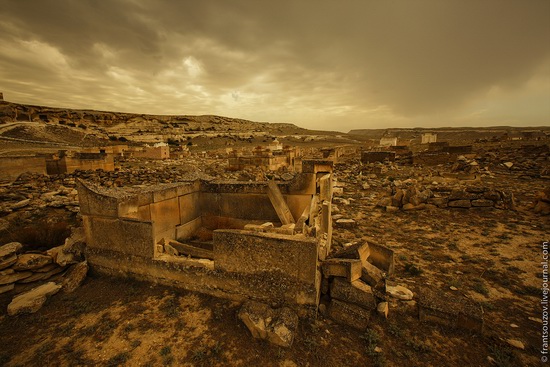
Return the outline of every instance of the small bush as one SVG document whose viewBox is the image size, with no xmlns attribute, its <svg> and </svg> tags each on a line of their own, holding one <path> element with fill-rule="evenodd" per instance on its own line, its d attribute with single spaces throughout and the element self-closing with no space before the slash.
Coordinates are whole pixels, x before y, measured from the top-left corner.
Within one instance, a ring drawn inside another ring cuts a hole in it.
<svg viewBox="0 0 550 367">
<path fill-rule="evenodd" d="M 423 270 L 411 263 L 406 263 L 405 266 L 405 272 L 412 276 L 418 276 L 422 274 L 423 272 Z"/>
</svg>

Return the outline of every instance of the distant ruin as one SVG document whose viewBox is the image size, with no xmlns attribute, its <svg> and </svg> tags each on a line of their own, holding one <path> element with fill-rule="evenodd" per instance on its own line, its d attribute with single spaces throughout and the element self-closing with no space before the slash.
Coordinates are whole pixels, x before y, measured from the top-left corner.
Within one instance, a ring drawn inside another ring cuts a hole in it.
<svg viewBox="0 0 550 367">
<path fill-rule="evenodd" d="M 252 152 L 248 151 L 244 151 L 232 150 L 229 154 L 228 163 L 229 165 L 228 170 L 235 171 L 258 167 L 265 170 L 271 171 L 275 171 L 282 168 L 287 168 L 292 171 L 294 171 L 300 155 L 299 149 L 287 146 L 282 146 L 276 139 L 273 142 L 265 146 L 257 146 Z"/>
</svg>

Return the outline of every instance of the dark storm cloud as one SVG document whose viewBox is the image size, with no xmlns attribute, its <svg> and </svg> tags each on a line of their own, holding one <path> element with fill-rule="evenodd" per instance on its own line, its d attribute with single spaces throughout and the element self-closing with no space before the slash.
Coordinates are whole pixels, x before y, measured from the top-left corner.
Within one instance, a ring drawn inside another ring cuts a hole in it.
<svg viewBox="0 0 550 367">
<path fill-rule="evenodd" d="M 543 100 L 550 90 L 546 66 L 550 61 L 550 2 L 545 0 L 515 1 L 504 0 L 492 1 L 250 1 L 95 0 L 3 0 L 0 25 L 5 45 L 0 47 L 0 86 L 9 95 L 34 96 L 33 102 L 39 102 L 47 94 L 54 105 L 76 105 L 88 102 L 84 107 L 113 108 L 139 112 L 166 113 L 215 113 L 273 121 L 292 120 L 297 123 L 327 122 L 339 118 L 347 120 L 350 127 L 355 123 L 415 123 L 442 117 L 448 120 L 464 118 L 490 105 L 484 117 L 501 116 L 497 98 L 510 102 L 510 93 L 518 95 L 515 102 L 527 99 Z M 529 123 L 547 122 L 547 106 L 529 103 Z M 522 113 L 520 103 L 515 114 L 521 119 Z"/>
</svg>

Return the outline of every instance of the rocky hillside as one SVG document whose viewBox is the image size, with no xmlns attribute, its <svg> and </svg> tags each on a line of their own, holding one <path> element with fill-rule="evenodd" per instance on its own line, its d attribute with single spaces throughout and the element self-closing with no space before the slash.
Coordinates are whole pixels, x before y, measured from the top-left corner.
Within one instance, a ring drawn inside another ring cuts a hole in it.
<svg viewBox="0 0 550 367">
<path fill-rule="evenodd" d="M 194 116 L 190 115 L 152 115 L 90 110 L 79 110 L 20 104 L 3 101 L 0 101 L 0 130 L 6 131 L 10 125 L 15 125 L 19 122 L 34 122 L 48 125 L 63 126 L 86 135 L 93 135 L 99 138 L 123 138 L 130 141 L 147 142 L 166 141 L 170 139 L 181 140 L 182 137 L 199 135 L 216 136 L 220 134 L 227 134 L 245 137 L 263 135 L 326 134 L 330 132 L 315 132 L 298 127 L 294 124 L 257 122 L 242 119 L 211 115 Z"/>
</svg>

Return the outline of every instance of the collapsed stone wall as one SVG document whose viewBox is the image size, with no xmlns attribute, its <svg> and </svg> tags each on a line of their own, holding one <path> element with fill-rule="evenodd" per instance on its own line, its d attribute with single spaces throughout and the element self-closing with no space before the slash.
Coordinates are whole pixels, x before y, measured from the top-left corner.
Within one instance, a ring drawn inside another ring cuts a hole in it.
<svg viewBox="0 0 550 367">
<path fill-rule="evenodd" d="M 21 156 L 17 157 L 0 157 L 0 167 L 3 167 L 0 171 L 0 181 L 11 181 L 16 179 L 22 174 L 26 172 L 41 174 L 46 174 L 46 158 L 38 156 Z"/>
<path fill-rule="evenodd" d="M 415 210 L 433 208 L 490 208 L 514 210 L 515 208 L 514 196 L 501 190 L 496 190 L 490 187 L 478 185 L 473 185 L 465 187 L 429 186 L 423 186 L 412 182 L 408 182 L 399 187 L 394 184 L 391 189 L 391 194 L 381 199 L 377 204 L 378 207 L 382 207 L 389 211 L 401 209 L 406 210 Z"/>
</svg>

